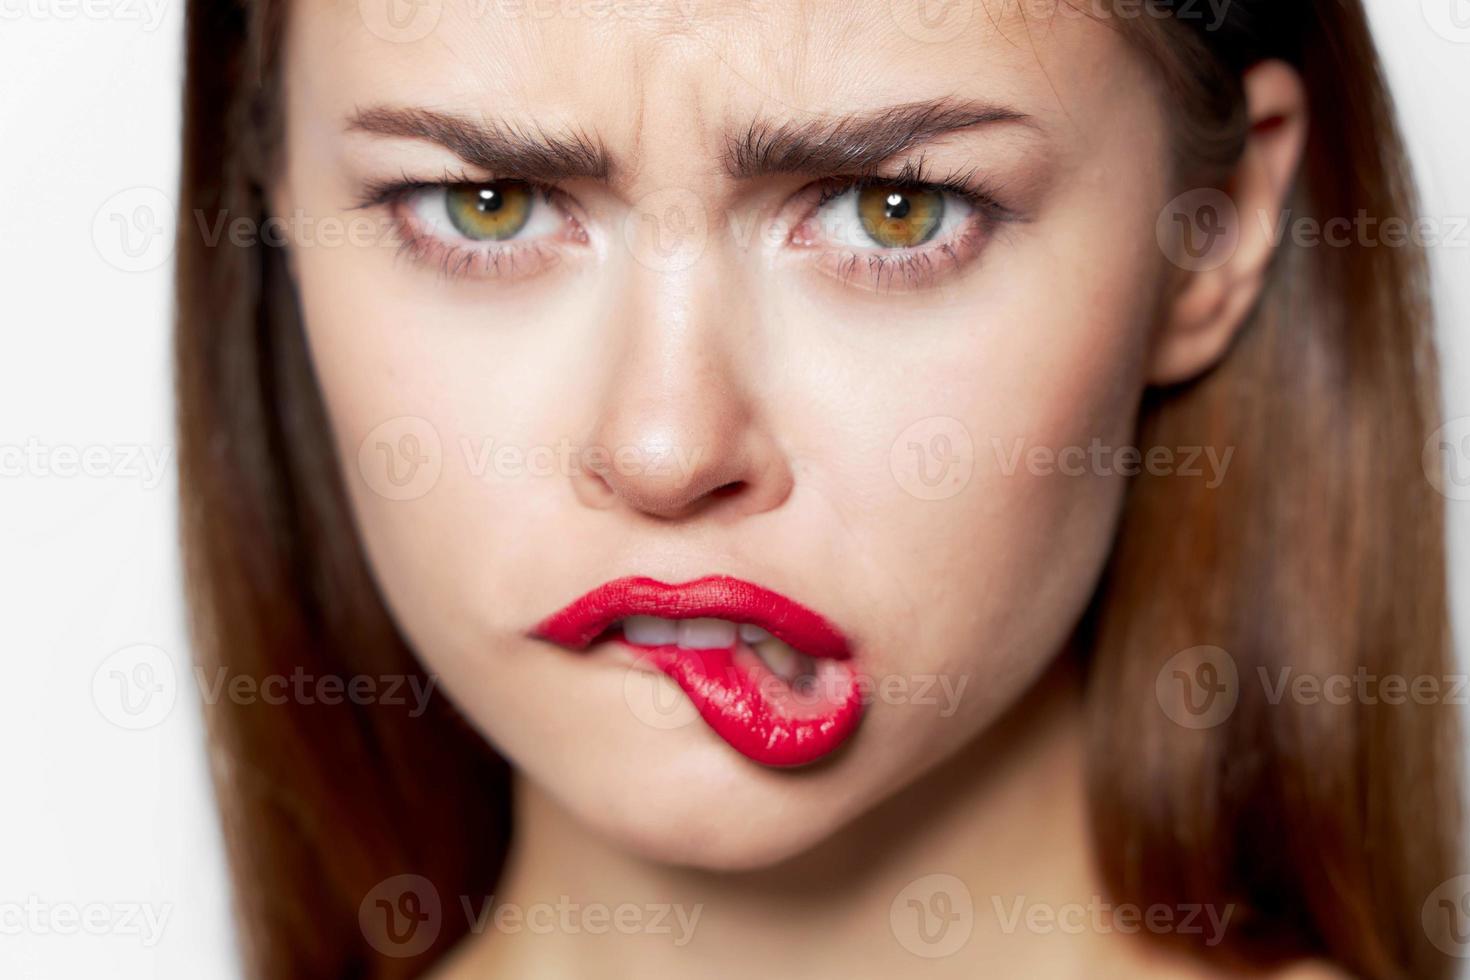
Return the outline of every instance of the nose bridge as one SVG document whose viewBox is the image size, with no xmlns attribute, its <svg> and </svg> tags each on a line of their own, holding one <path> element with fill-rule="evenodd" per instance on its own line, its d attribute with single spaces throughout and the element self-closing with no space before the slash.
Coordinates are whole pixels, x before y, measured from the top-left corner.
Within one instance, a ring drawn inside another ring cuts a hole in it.
<svg viewBox="0 0 1470 980">
<path fill-rule="evenodd" d="M 775 507 L 790 493 L 791 476 L 774 434 L 758 410 L 760 355 L 749 340 L 760 332 L 754 309 L 732 300 L 746 274 L 746 255 L 729 248 L 722 218 L 733 186 L 717 175 L 721 140 L 720 114 L 708 103 L 717 96 L 702 83 L 704 46 L 662 39 L 648 42 L 645 79 L 634 99 L 638 108 L 620 142 L 630 163 L 620 190 L 630 207 L 612 236 L 600 346 L 603 355 L 589 443 L 601 456 L 580 471 L 593 474 L 576 485 L 584 503 L 674 520 L 711 513 L 738 515 Z"/>
<path fill-rule="evenodd" d="M 742 415 L 737 379 L 731 376 L 733 366 L 720 349 L 719 330 L 693 267 L 674 272 L 634 262 L 625 281 L 627 291 L 599 410 L 598 441 L 609 452 L 633 464 L 676 455 L 690 467 L 699 468 L 686 477 L 712 481 L 711 470 L 726 468 L 738 445 L 738 429 Z M 652 492 L 670 476 L 649 471 L 617 473 L 631 483 L 646 483 L 643 492 Z"/>
<path fill-rule="evenodd" d="M 588 448 L 601 458 L 586 460 L 596 486 L 583 486 L 584 499 L 606 506 L 618 504 L 655 517 L 673 518 L 712 508 L 742 512 L 773 506 L 789 492 L 789 479 L 772 434 L 755 423 L 750 379 L 730 339 L 737 328 L 738 311 L 722 308 L 719 258 L 709 255 L 676 270 L 636 261 L 636 254 L 620 278 L 614 314 L 605 325 L 610 332 Z"/>
</svg>

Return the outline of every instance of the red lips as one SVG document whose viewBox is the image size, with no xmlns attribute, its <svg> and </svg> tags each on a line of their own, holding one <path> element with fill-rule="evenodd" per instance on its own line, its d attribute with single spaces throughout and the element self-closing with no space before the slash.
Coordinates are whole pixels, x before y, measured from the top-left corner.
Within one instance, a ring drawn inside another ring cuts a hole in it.
<svg viewBox="0 0 1470 980">
<path fill-rule="evenodd" d="M 637 576 L 610 581 L 577 599 L 536 626 L 533 635 L 573 649 L 584 649 L 605 634 L 632 647 L 680 686 L 708 725 L 737 751 L 762 764 L 781 767 L 809 764 L 835 751 L 856 728 L 864 708 L 856 676 L 846 662 L 852 656 L 845 636 L 824 617 L 780 594 L 745 581 L 723 576 L 713 576 L 675 585 Z M 818 662 L 814 686 L 800 693 L 787 686 L 738 640 L 728 649 L 686 649 L 677 645 L 635 646 L 610 628 L 632 615 L 677 619 L 711 617 L 758 626 Z"/>
</svg>

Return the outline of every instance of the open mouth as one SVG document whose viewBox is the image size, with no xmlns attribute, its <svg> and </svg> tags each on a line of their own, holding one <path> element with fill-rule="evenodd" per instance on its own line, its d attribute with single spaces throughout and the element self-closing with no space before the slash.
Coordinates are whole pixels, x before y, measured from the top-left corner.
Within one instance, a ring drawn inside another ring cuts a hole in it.
<svg viewBox="0 0 1470 980">
<path fill-rule="evenodd" d="M 745 756 L 765 765 L 786 767 L 810 764 L 834 752 L 856 729 L 863 707 L 846 637 L 824 617 L 777 593 L 731 577 L 714 576 L 676 585 L 635 577 L 615 580 L 589 592 L 539 624 L 532 635 L 580 651 L 602 641 L 620 641 L 676 682 L 712 730 Z"/>
</svg>

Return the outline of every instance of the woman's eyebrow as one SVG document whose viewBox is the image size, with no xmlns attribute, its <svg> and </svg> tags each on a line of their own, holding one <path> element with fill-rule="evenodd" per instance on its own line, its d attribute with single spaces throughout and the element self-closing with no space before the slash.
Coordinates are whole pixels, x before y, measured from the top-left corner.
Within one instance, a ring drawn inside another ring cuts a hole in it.
<svg viewBox="0 0 1470 980">
<path fill-rule="evenodd" d="M 551 134 L 539 129 L 532 131 L 501 123 L 477 121 L 461 116 L 423 108 L 376 107 L 357 111 L 349 118 L 347 129 L 379 135 L 423 140 L 441 145 L 470 164 L 494 174 L 547 182 L 583 178 L 607 181 L 611 172 L 611 162 L 603 147 L 581 133 Z"/>
<path fill-rule="evenodd" d="M 853 115 L 816 117 L 801 121 L 753 121 L 739 137 L 729 137 L 724 155 L 724 168 L 733 178 L 742 179 L 781 174 L 837 174 L 869 171 L 903 152 L 944 135 L 985 125 L 1012 124 L 1040 130 L 1034 118 L 1008 107 L 985 102 L 943 99 L 899 104 Z M 423 140 L 443 146 L 469 164 L 493 174 L 546 182 L 576 179 L 610 180 L 614 163 L 600 143 L 579 132 L 557 134 L 418 107 L 380 106 L 354 112 L 346 129 L 375 135 Z"/>
<path fill-rule="evenodd" d="M 736 179 L 782 174 L 839 174 L 868 171 L 906 151 L 941 136 L 984 125 L 1017 124 L 1039 132 L 1041 127 L 1034 118 L 1009 107 L 980 101 L 943 99 L 900 104 L 860 114 L 833 117 L 827 116 L 799 122 L 754 122 L 737 138 L 730 139 L 725 154 L 725 169 Z"/>
</svg>

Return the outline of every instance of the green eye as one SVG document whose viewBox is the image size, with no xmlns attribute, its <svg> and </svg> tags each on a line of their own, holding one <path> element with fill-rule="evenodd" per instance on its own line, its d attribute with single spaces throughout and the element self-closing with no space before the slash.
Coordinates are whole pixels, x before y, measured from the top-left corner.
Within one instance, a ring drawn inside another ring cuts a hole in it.
<svg viewBox="0 0 1470 980">
<path fill-rule="evenodd" d="M 525 227 L 533 210 L 533 189 L 525 183 L 516 181 L 500 181 L 486 184 L 455 185 L 446 188 L 446 207 L 450 221 L 456 230 L 468 238 L 475 240 L 502 241 L 513 237 Z"/>
<path fill-rule="evenodd" d="M 888 185 L 872 185 L 859 189 L 857 204 L 860 219 L 865 232 L 876 244 L 890 248 L 911 248 L 922 244 L 930 239 L 941 225 L 944 214 L 944 195 L 936 190 Z"/>
</svg>

